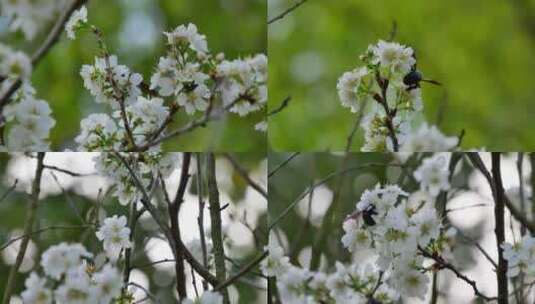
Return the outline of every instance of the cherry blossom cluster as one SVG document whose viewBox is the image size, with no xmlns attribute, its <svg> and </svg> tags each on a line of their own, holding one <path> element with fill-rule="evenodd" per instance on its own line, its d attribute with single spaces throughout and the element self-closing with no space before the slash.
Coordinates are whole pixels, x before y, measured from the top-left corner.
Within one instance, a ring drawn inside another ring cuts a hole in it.
<svg viewBox="0 0 535 304">
<path fill-rule="evenodd" d="M 506 243 L 502 244 L 503 253 L 504 259 L 508 260 L 508 265 L 507 276 L 512 278 L 517 276 L 522 273 L 531 277 L 535 276 L 535 238 L 526 234 L 520 241 L 514 244 Z"/>
<path fill-rule="evenodd" d="M 54 1 L 46 0 L 0 0 L 0 11 L 1 15 L 7 17 L 10 21 L 9 26 L 9 30 L 13 32 L 21 31 L 27 40 L 32 40 L 47 23 L 54 19 L 63 10 L 69 2 L 69 0 L 58 0 Z"/>
<path fill-rule="evenodd" d="M 182 109 L 189 115 L 201 112 L 207 120 L 214 115 L 220 115 L 228 111 L 244 116 L 264 109 L 267 101 L 267 57 L 262 54 L 242 59 L 226 60 L 224 54 L 212 55 L 209 50 L 205 36 L 199 33 L 195 24 L 179 25 L 174 31 L 164 33 L 167 39 L 167 55 L 161 58 L 148 84 L 143 83 L 143 76 L 130 70 L 127 66 L 119 64 L 116 56 L 108 54 L 105 46 L 101 45 L 104 55 L 96 58 L 94 65 L 84 65 L 80 73 L 84 81 L 84 85 L 98 103 L 108 104 L 112 110 L 111 115 L 106 113 L 92 114 L 82 120 L 80 133 L 76 138 L 79 150 L 90 151 L 131 150 L 137 147 L 159 147 L 158 140 L 165 136 L 166 128 L 176 113 Z M 83 7 L 74 13 L 66 26 L 67 35 L 74 40 L 77 29 L 91 27 L 93 31 L 100 35 L 97 29 L 87 23 L 87 9 Z M 254 128 L 265 131 L 266 126 L 265 122 L 260 122 Z"/>
<path fill-rule="evenodd" d="M 106 218 L 96 234 L 97 238 L 103 242 L 103 247 L 109 260 L 103 259 L 101 254 L 95 256 L 87 250 L 81 243 L 62 243 L 50 247 L 42 254 L 41 261 L 44 276 L 39 276 L 36 272 L 32 272 L 25 282 L 26 289 L 21 293 L 21 297 L 25 303 L 57 303 L 104 304 L 113 303 L 120 298 L 123 285 L 122 277 L 116 265 L 117 259 L 123 250 L 130 247 L 130 229 L 126 227 L 126 217 L 116 215 L 110 218 Z"/>
<path fill-rule="evenodd" d="M 164 178 L 168 177 L 174 170 L 180 166 L 180 158 L 179 153 L 147 152 L 133 153 L 119 153 L 103 152 L 94 158 L 95 168 L 100 175 L 108 178 L 115 189 L 114 194 L 118 199 L 119 203 L 123 205 L 127 205 L 142 198 L 142 193 L 140 193 L 135 180 L 128 168 L 123 162 L 127 162 L 131 170 L 137 173 L 136 178 L 147 190 L 160 174 Z"/>
<path fill-rule="evenodd" d="M 369 46 L 367 50 L 360 58 L 365 65 L 344 73 L 339 79 L 337 85 L 338 95 L 343 106 L 349 108 L 353 113 L 360 112 L 364 114 L 361 126 L 364 131 L 365 141 L 362 151 L 448 151 L 456 147 L 459 140 L 455 137 L 446 137 L 434 126 L 429 126 L 425 123 L 416 123 L 423 120 L 423 106 L 422 95 L 419 83 L 423 81 L 421 75 L 416 69 L 416 60 L 413 49 L 395 42 L 388 42 L 381 40 L 376 44 Z"/>
<path fill-rule="evenodd" d="M 370 303 L 369 300 L 374 300 L 383 303 L 391 303 L 400 297 L 397 293 L 386 285 L 381 284 L 382 275 L 375 266 L 368 264 L 354 263 L 348 266 L 337 261 L 335 271 L 329 273 L 321 271 L 313 271 L 290 264 L 289 259 L 284 253 L 284 249 L 276 242 L 275 238 L 270 238 L 269 243 L 265 248 L 269 253 L 268 257 L 261 263 L 261 268 L 264 275 L 277 278 L 277 287 L 282 303 L 296 304 L 307 303 L 357 303 Z"/>
<path fill-rule="evenodd" d="M 455 228 L 445 226 L 434 205 L 436 197 L 443 191 L 450 189 L 449 178 L 449 154 L 445 153 L 426 157 L 412 175 L 420 185 L 420 190 L 410 193 L 406 192 L 397 185 L 377 185 L 372 189 L 365 190 L 357 204 L 354 212 L 346 217 L 342 226 L 344 233 L 341 239 L 342 245 L 355 257 L 365 251 L 371 258 L 372 264 L 367 264 L 361 259 L 345 264 L 336 261 L 334 272 L 311 271 L 291 264 L 282 247 L 272 237 L 266 249 L 270 254 L 261 266 L 265 276 L 277 277 L 277 287 L 283 303 L 394 303 L 402 297 L 424 299 L 430 287 L 430 281 L 428 273 L 434 267 L 423 257 L 430 253 L 444 261 L 453 258 L 452 249 L 456 232 Z"/>
<path fill-rule="evenodd" d="M 3 96 L 7 91 L 18 79 L 22 80 L 21 89 L 17 90 L 8 103 L 2 110 L 2 118 L 0 123 L 6 131 L 2 136 L 0 149 L 11 151 L 45 151 L 49 149 L 48 139 L 50 131 L 55 124 L 55 120 L 51 116 L 52 112 L 47 102 L 36 97 L 35 89 L 31 86 L 29 78 L 32 70 L 32 65 L 30 60 L 27 55 L 22 52 L 13 50 L 6 46 L 0 44 L 0 75 L 5 79 L 0 81 L 0 96 Z"/>
<path fill-rule="evenodd" d="M 181 304 L 222 304 L 223 302 L 223 297 L 218 293 L 210 291 L 204 291 L 200 297 L 195 300 L 187 299 L 182 300 Z"/>
</svg>

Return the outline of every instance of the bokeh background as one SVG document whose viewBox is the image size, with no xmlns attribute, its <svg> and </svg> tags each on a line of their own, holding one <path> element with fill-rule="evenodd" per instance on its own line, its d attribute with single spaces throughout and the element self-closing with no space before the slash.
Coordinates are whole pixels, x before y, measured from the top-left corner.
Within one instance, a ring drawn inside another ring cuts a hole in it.
<svg viewBox="0 0 535 304">
<path fill-rule="evenodd" d="M 343 154 L 319 153 L 301 153 L 269 178 L 269 206 L 268 211 L 271 224 L 292 203 L 313 184 L 344 168 L 360 168 L 349 172 L 343 176 L 335 176 L 322 185 L 315 188 L 311 197 L 307 195 L 294 206 L 270 231 L 270 237 L 274 238 L 282 245 L 292 264 L 307 268 L 310 264 L 312 245 L 318 242 L 321 254 L 319 269 L 330 273 L 334 271 L 335 260 L 345 263 L 356 261 L 363 264 L 374 261 L 369 252 L 361 251 L 351 255 L 342 245 L 341 238 L 344 233 L 342 226 L 344 219 L 356 210 L 356 206 L 364 190 L 374 188 L 377 183 L 386 184 L 399 184 L 404 191 L 415 192 L 420 187 L 411 175 L 428 154 L 416 154 L 406 161 L 407 174 L 400 183 L 401 167 L 392 165 L 407 160 L 407 154 L 354 153 L 349 156 L 343 167 L 344 158 Z M 496 275 L 492 266 L 474 245 L 475 241 L 490 255 L 493 260 L 497 262 L 496 238 L 494 232 L 494 204 L 491 191 L 485 178 L 478 170 L 473 168 L 467 158 L 463 157 L 457 164 L 452 180 L 452 189 L 446 205 L 449 223 L 458 229 L 453 254 L 455 258 L 452 262 L 460 271 L 477 282 L 477 286 L 482 293 L 492 296 L 496 295 Z M 476 303 L 472 288 L 449 271 L 441 271 L 438 275 L 439 303 L 456 303 L 463 304 Z M 519 208 L 519 175 L 517 169 L 517 153 L 502 155 L 501 169 L 504 187 L 509 198 Z M 529 158 L 525 154 L 522 166 L 522 174 L 527 211 L 533 203 L 530 180 L 531 170 Z M 516 221 L 512 221 L 508 210 L 505 211 L 506 242 L 520 239 L 519 227 Z M 269 153 L 269 173 L 291 155 L 287 153 Z M 337 207 L 327 217 L 328 210 L 332 208 L 335 191 L 340 187 Z M 487 168 L 491 168 L 490 153 L 483 153 L 481 157 Z M 417 299 L 404 299 L 403 303 L 429 303 L 430 292 L 424 302 Z M 319 237 L 323 232 L 325 237 L 322 243 Z M 534 215 L 528 211 L 526 215 L 531 219 Z M 531 289 L 531 302 L 535 295 Z"/>
<path fill-rule="evenodd" d="M 437 123 L 438 112 L 444 113 L 439 127 L 448 135 L 458 135 L 463 128 L 466 132 L 462 148 L 485 147 L 490 150 L 507 151 L 531 150 L 535 149 L 535 138 L 531 129 L 535 111 L 532 106 L 535 100 L 535 89 L 532 78 L 535 64 L 535 0 L 521 0 L 427 1 L 423 0 L 389 1 L 332 0 L 328 1 L 309 0 L 283 19 L 268 26 L 269 66 L 269 108 L 274 110 L 287 95 L 293 97 L 290 106 L 280 113 L 270 118 L 269 141 L 273 150 L 309 151 L 342 150 L 355 119 L 348 109 L 342 107 L 337 96 L 336 83 L 339 76 L 359 65 L 358 56 L 371 44 L 388 37 L 394 20 L 397 24 L 396 40 L 413 47 L 418 55 L 418 66 L 425 76 L 443 82 L 443 87 L 424 85 L 423 90 L 425 116 L 430 123 Z M 268 0 L 268 14 L 271 19 L 299 0 Z M 362 144 L 362 132 L 358 132 L 353 149 L 358 150 Z"/>
<path fill-rule="evenodd" d="M 102 29 L 111 52 L 118 55 L 119 62 L 142 74 L 145 80 L 150 80 L 150 76 L 165 52 L 165 37 L 162 32 L 171 30 L 181 24 L 192 23 L 196 24 L 200 32 L 207 36 L 208 46 L 213 53 L 224 52 L 229 59 L 257 53 L 266 53 L 267 49 L 265 16 L 267 4 L 264 0 L 206 0 L 202 1 L 180 0 L 114 0 L 110 1 L 89 1 L 88 16 L 91 22 Z M 56 127 L 51 131 L 52 150 L 56 151 L 75 147 L 74 138 L 80 130 L 79 124 L 81 119 L 91 113 L 109 111 L 105 106 L 95 103 L 92 97 L 83 87 L 83 82 L 79 74 L 82 64 L 94 63 L 94 58 L 97 54 L 97 46 L 93 35 L 86 31 L 77 35 L 78 39 L 74 41 L 68 40 L 63 33 L 61 40 L 38 66 L 32 78 L 38 97 L 49 101 L 54 117 L 57 121 Z M 166 143 L 165 148 L 174 151 L 198 151 L 202 150 L 239 151 L 264 151 L 266 134 L 254 130 L 254 124 L 261 120 L 265 113 L 259 112 L 242 119 L 233 114 L 221 121 L 212 123 L 191 133 Z M 31 53 L 44 38 L 45 29 L 32 43 L 26 43 L 20 35 L 6 34 L 0 35 L 2 41 Z M 181 126 L 190 120 L 191 116 L 181 113 L 176 117 L 175 126 Z"/>
<path fill-rule="evenodd" d="M 108 180 L 96 175 L 92 159 L 97 153 L 46 153 L 44 164 L 82 173 L 84 177 L 74 177 L 55 171 L 45 169 L 42 180 L 42 190 L 34 229 L 55 226 L 79 226 L 93 217 L 97 204 L 101 205 L 99 216 L 101 220 L 108 215 L 128 215 L 128 207 L 120 205 L 114 197 Z M 267 202 L 265 198 L 249 187 L 225 157 L 217 156 L 216 161 L 216 174 L 222 204 L 229 204 L 222 213 L 224 240 L 227 256 L 238 266 L 228 263 L 228 273 L 235 273 L 239 267 L 256 257 L 266 243 Z M 140 217 L 135 233 L 136 243 L 132 260 L 133 269 L 130 280 L 147 289 L 163 303 L 176 303 L 174 263 L 162 263 L 151 266 L 146 264 L 165 259 L 173 259 L 171 249 L 157 229 L 157 224 L 146 213 Z M 22 231 L 26 216 L 31 185 L 35 172 L 36 161 L 21 154 L 0 153 L 0 196 L 5 194 L 17 178 L 18 182 L 16 189 L 0 201 L 0 247 Z M 81 242 L 91 252 L 95 254 L 102 252 L 102 243 L 97 240 L 94 229 L 63 229 L 49 230 L 32 236 L 28 250 L 17 276 L 15 294 L 20 294 L 24 289 L 24 280 L 33 270 L 42 273 L 40 257 L 49 246 L 64 242 Z M 195 160 L 189 170 L 192 175 L 179 216 L 181 235 L 185 244 L 200 238 L 197 224 L 198 210 L 198 198 L 196 190 Z M 256 268 L 228 289 L 233 303 L 266 303 L 266 280 L 252 273 L 259 273 L 260 269 Z M 264 155 L 259 153 L 235 153 L 231 155 L 247 171 L 250 177 L 265 189 L 267 182 L 267 162 Z M 16 242 L 0 252 L 0 294 L 3 294 L 10 267 L 14 262 L 20 242 Z M 180 172 L 178 167 L 165 182 L 172 198 L 178 186 Z M 188 295 L 194 299 L 194 292 L 189 264 L 185 263 Z M 165 213 L 165 205 L 162 195 L 156 195 L 153 203 Z M 205 230 L 210 230 L 209 212 L 206 208 L 204 219 Z M 135 293 L 136 300 L 142 300 L 146 294 L 139 288 Z M 198 291 L 202 291 L 201 278 L 197 276 Z M 190 247 L 191 252 L 198 252 L 197 247 Z"/>
</svg>

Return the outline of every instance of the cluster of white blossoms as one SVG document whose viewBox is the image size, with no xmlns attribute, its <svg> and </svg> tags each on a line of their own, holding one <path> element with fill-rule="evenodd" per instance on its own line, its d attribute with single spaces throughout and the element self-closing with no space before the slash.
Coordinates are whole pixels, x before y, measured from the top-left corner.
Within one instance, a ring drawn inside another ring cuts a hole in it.
<svg viewBox="0 0 535 304">
<path fill-rule="evenodd" d="M 456 228 L 445 226 L 434 205 L 435 199 L 440 192 L 450 189 L 448 169 L 449 161 L 447 154 L 437 154 L 423 160 L 421 166 L 413 173 L 415 178 L 420 184 L 420 190 L 412 193 L 405 192 L 397 185 L 378 185 L 374 188 L 365 190 L 356 206 L 356 210 L 345 219 L 342 226 L 344 233 L 341 239 L 342 245 L 355 257 L 360 256 L 359 260 L 344 264 L 336 261 L 334 273 L 311 271 L 291 264 L 282 247 L 272 237 L 266 249 L 270 253 L 261 265 L 261 269 L 266 276 L 276 277 L 279 294 L 284 303 L 394 303 L 402 297 L 424 299 L 430 287 L 430 280 L 428 272 L 432 268 L 423 255 L 432 254 L 444 260 L 453 259 L 452 250 L 456 233 Z M 535 254 L 529 255 L 530 250 L 535 253 L 535 239 L 525 241 L 526 247 L 509 255 L 523 261 L 512 265 L 519 268 L 526 261 L 516 257 L 520 255 L 534 258 Z M 362 252 L 372 259 L 362 262 Z M 513 252 L 509 244 L 506 251 Z"/>
<path fill-rule="evenodd" d="M 434 197 L 438 196 L 441 191 L 446 191 L 450 189 L 449 176 L 449 162 L 450 154 L 446 153 L 438 153 L 430 157 L 423 159 L 422 163 L 414 173 L 414 177 L 420 184 L 420 189 Z"/>
<path fill-rule="evenodd" d="M 370 45 L 365 53 L 360 57 L 365 65 L 344 73 L 339 79 L 337 85 L 338 95 L 343 106 L 349 108 L 354 112 L 364 111 L 364 118 L 360 126 L 364 129 L 365 141 L 362 151 L 394 151 L 396 147 L 399 151 L 444 151 L 453 149 L 457 143 L 457 139 L 446 137 L 434 126 L 430 128 L 424 123 L 419 129 L 415 122 L 422 120 L 423 101 L 419 84 L 422 75 L 415 69 L 416 61 L 413 49 L 395 42 L 386 42 L 381 40 L 375 45 Z M 394 144 L 392 138 L 392 131 L 399 142 L 397 148 Z"/>
<path fill-rule="evenodd" d="M 404 152 L 425 151 L 446 151 L 450 150 L 458 144 L 459 140 L 456 136 L 448 137 L 441 133 L 436 126 L 430 126 L 424 122 L 415 130 L 404 137 L 404 144 L 400 147 L 400 151 Z"/>
<path fill-rule="evenodd" d="M 32 272 L 25 282 L 26 289 L 20 294 L 24 303 L 36 303 L 49 304 L 54 303 L 103 304 L 113 303 L 121 294 L 122 282 L 119 270 L 112 264 L 105 264 L 97 266 L 92 263 L 93 255 L 86 250 L 84 246 L 78 243 L 74 244 L 61 243 L 48 248 L 43 254 L 41 260 L 44 276 L 40 277 L 37 273 Z"/>
<path fill-rule="evenodd" d="M 48 139 L 50 131 L 55 124 L 55 120 L 51 116 L 51 110 L 47 102 L 36 98 L 36 92 L 28 80 L 31 75 L 32 67 L 30 59 L 22 52 L 13 50 L 5 46 L 0 44 L 0 75 L 4 80 L 0 82 L 0 96 L 3 96 L 18 78 L 22 80 L 21 88 L 16 91 L 3 109 L 2 114 L 3 118 L 1 124 L 3 126 L 7 126 L 6 133 L 2 137 L 3 139 L 1 149 L 12 151 L 47 151 L 49 148 Z"/>
<path fill-rule="evenodd" d="M 138 172 L 137 178 L 142 185 L 147 189 L 157 178 L 160 173 L 163 178 L 167 178 L 174 170 L 180 166 L 180 153 L 151 152 L 145 152 L 141 153 L 118 153 L 129 165 L 133 172 Z M 139 191 L 133 176 L 120 158 L 113 153 L 107 152 L 103 152 L 94 158 L 95 168 L 100 175 L 108 178 L 112 183 L 115 190 L 114 194 L 118 199 L 120 204 L 125 205 L 141 199 L 142 195 Z"/>
<path fill-rule="evenodd" d="M 127 227 L 127 220 L 125 216 L 119 216 L 115 215 L 115 216 L 107 218 L 103 221 L 103 224 L 100 228 L 96 233 L 98 239 L 103 242 L 103 247 L 105 251 L 108 258 L 112 261 L 116 261 L 123 249 L 129 248 L 131 247 L 130 236 L 130 228 Z"/>
<path fill-rule="evenodd" d="M 195 24 L 179 25 L 174 31 L 164 33 L 167 38 L 167 55 L 160 58 L 156 70 L 150 78 L 150 84 L 143 84 L 143 78 L 140 74 L 132 72 L 127 66 L 119 65 L 115 54 L 96 59 L 94 65 L 84 65 L 80 73 L 84 81 L 84 85 L 98 103 L 104 103 L 110 105 L 114 112 L 110 115 L 103 113 L 90 115 L 81 121 L 81 132 L 76 138 L 79 150 L 96 151 L 127 150 L 134 147 L 152 146 L 159 147 L 154 142 L 165 135 L 166 128 L 175 113 L 182 109 L 189 115 L 193 115 L 197 112 L 215 113 L 234 112 L 242 116 L 264 109 L 267 101 L 267 56 L 260 54 L 249 58 L 227 61 L 222 54 L 214 56 L 210 53 L 205 36 L 199 33 Z M 83 6 L 79 11 L 75 12 L 67 24 L 66 30 L 69 37 L 74 39 L 77 30 L 87 24 L 87 10 Z M 256 130 L 265 131 L 266 127 L 265 121 L 254 126 Z"/>
<path fill-rule="evenodd" d="M 52 112 L 47 102 L 36 98 L 35 91 L 31 85 L 25 83 L 22 88 L 15 93 L 10 104 L 4 107 L 3 114 L 5 121 L 9 123 L 9 128 L 3 149 L 10 151 L 49 151 L 49 146 L 48 139 L 50 131 L 56 123 L 51 116 Z"/>
<path fill-rule="evenodd" d="M 326 303 L 330 304 L 341 303 L 392 303 L 400 297 L 395 291 L 384 284 L 380 284 L 382 276 L 376 267 L 370 264 L 355 263 L 347 265 L 337 262 L 333 272 L 313 271 L 290 264 L 289 258 L 284 255 L 284 249 L 276 242 L 274 238 L 270 238 L 269 243 L 265 248 L 269 253 L 268 257 L 261 263 L 261 268 L 264 275 L 277 278 L 277 287 L 282 303 L 294 304 L 309 303 Z M 372 300 L 379 302 L 367 302 Z"/>
<path fill-rule="evenodd" d="M 79 9 L 80 10 L 75 11 L 71 17 L 68 21 L 65 26 L 67 34 L 67 37 L 72 40 L 76 38 L 75 34 L 77 30 L 81 28 L 83 25 L 87 24 L 87 8 L 84 6 Z"/>
<path fill-rule="evenodd" d="M 32 40 L 43 27 L 44 25 L 54 19 L 61 11 L 65 9 L 68 0 L 58 0 L 54 1 L 46 0 L 0 0 L 0 15 L 3 17 L 7 17 L 9 21 L 10 19 L 9 28 L 11 32 L 22 31 L 27 40 Z"/>
<path fill-rule="evenodd" d="M 520 241 L 514 244 L 506 243 L 502 244 L 503 253 L 504 259 L 508 260 L 508 266 L 507 275 L 512 278 L 517 276 L 521 273 L 528 276 L 533 277 L 535 276 L 535 238 L 526 234 Z"/>
<path fill-rule="evenodd" d="M 186 299 L 182 300 L 181 304 L 222 304 L 223 302 L 223 296 L 218 293 L 210 291 L 204 291 L 202 295 L 198 298 L 196 300 Z"/>
</svg>

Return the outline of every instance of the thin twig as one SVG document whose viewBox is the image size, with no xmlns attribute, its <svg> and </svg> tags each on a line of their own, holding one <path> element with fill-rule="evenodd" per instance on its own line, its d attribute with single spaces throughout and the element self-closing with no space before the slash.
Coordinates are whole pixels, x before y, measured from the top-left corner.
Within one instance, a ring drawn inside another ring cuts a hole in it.
<svg viewBox="0 0 535 304">
<path fill-rule="evenodd" d="M 490 297 L 485 295 L 480 292 L 475 281 L 463 274 L 459 271 L 451 264 L 447 262 L 441 257 L 437 255 L 433 254 L 429 252 L 425 249 L 419 246 L 418 248 L 421 254 L 425 257 L 432 259 L 437 263 L 440 268 L 447 269 L 451 271 L 460 279 L 464 281 L 469 284 L 472 288 L 476 296 L 486 301 L 493 301 L 498 299 L 495 297 Z"/>
<path fill-rule="evenodd" d="M 214 288 L 214 290 L 218 291 L 230 285 L 245 275 L 263 260 L 267 257 L 269 253 L 268 251 L 264 251 L 264 252 L 247 264 L 240 270 L 235 274 L 230 277 L 226 280 Z"/>
<path fill-rule="evenodd" d="M 321 185 L 327 182 L 333 178 L 339 175 L 344 175 L 352 172 L 357 170 L 361 170 L 366 168 L 377 167 L 386 167 L 390 166 L 397 167 L 403 167 L 403 164 L 396 164 L 374 163 L 370 163 L 363 165 L 359 166 L 351 167 L 338 171 L 332 172 L 322 179 L 314 184 L 312 187 L 306 190 L 300 195 L 291 203 L 287 206 L 285 210 L 280 214 L 271 222 L 269 223 L 268 227 L 268 231 L 278 224 L 278 222 L 284 218 L 302 198 L 306 197 L 313 190 L 311 189 Z"/>
<path fill-rule="evenodd" d="M 268 25 L 273 23 L 284 18 L 284 17 L 290 13 L 295 10 L 306 2 L 308 0 L 301 0 L 278 15 L 268 21 Z"/>
<path fill-rule="evenodd" d="M 286 165 L 294 158 L 300 154 L 300 152 L 294 152 L 285 160 L 278 165 L 272 170 L 268 173 L 268 178 L 272 177 L 276 172 Z"/>
<path fill-rule="evenodd" d="M 228 153 L 223 153 L 224 157 L 230 162 L 233 167 L 237 172 L 247 183 L 250 186 L 264 197 L 267 199 L 268 197 L 267 191 L 261 186 L 256 182 L 252 180 L 246 170 L 239 164 L 237 160 L 232 157 L 233 156 Z"/>
<path fill-rule="evenodd" d="M 16 188 L 18 183 L 18 179 L 15 179 L 15 180 L 12 186 L 9 187 L 6 191 L 0 198 L 0 202 L 4 201 Z"/>
<path fill-rule="evenodd" d="M 45 163 L 44 168 L 45 169 L 46 169 L 59 172 L 75 177 L 83 177 L 96 175 L 95 173 L 85 174 L 74 172 L 70 170 L 62 168 L 52 165 L 46 165 Z"/>
<path fill-rule="evenodd" d="M 283 100 L 279 106 L 268 113 L 267 116 L 270 117 L 276 114 L 277 114 L 286 108 L 289 104 L 291 100 L 291 96 L 288 96 Z"/>
<path fill-rule="evenodd" d="M 69 230 L 82 229 L 94 227 L 93 225 L 84 225 L 68 226 L 64 226 L 58 225 L 60 226 L 50 226 L 38 229 L 33 231 L 28 234 L 22 235 L 11 239 L 1 246 L 0 247 L 0 251 L 4 250 L 12 244 L 26 237 L 30 237 L 44 232 L 56 230 Z"/>
</svg>

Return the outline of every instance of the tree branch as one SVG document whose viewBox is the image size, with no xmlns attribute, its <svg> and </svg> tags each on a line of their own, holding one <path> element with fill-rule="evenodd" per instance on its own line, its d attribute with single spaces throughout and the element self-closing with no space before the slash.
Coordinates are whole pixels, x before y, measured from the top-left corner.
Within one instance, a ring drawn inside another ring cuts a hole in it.
<svg viewBox="0 0 535 304">
<path fill-rule="evenodd" d="M 264 251 L 264 252 L 254 259 L 247 264 L 240 270 L 235 274 L 214 288 L 214 290 L 218 291 L 228 286 L 229 286 L 236 281 L 246 274 L 267 257 L 269 253 L 268 251 Z"/>
<path fill-rule="evenodd" d="M 267 199 L 268 197 L 267 191 L 257 183 L 251 179 L 246 170 L 228 153 L 223 153 L 224 157 L 230 162 L 233 167 L 238 173 L 249 185 L 250 186 L 259 193 L 265 198 Z"/>
<path fill-rule="evenodd" d="M 198 207 L 199 213 L 197 219 L 197 223 L 199 231 L 202 255 L 202 260 L 204 267 L 208 267 L 207 247 L 206 244 L 204 224 L 204 211 L 205 203 L 203 199 L 204 192 L 203 189 L 203 181 L 201 165 L 201 154 L 197 152 L 196 156 L 197 180 L 197 185 Z M 208 289 L 206 281 L 202 281 L 204 291 Z"/>
<path fill-rule="evenodd" d="M 39 152 L 37 158 L 37 163 L 34 180 L 32 186 L 32 190 L 29 209 L 25 224 L 23 237 L 14 265 L 10 270 L 3 298 L 3 304 L 8 304 L 10 301 L 12 292 L 13 292 L 15 281 L 15 277 L 21 265 L 26 252 L 36 215 L 39 202 L 39 196 L 41 188 L 41 181 L 43 170 L 43 161 L 45 156 L 45 152 Z"/>
<path fill-rule="evenodd" d="M 140 200 L 145 208 L 158 225 L 160 229 L 170 244 L 174 244 L 174 238 L 170 231 L 170 229 L 154 207 L 150 202 L 150 198 L 136 174 L 126 160 L 118 153 L 113 153 L 126 167 L 133 179 L 136 187 L 142 194 L 143 198 Z M 201 276 L 212 285 L 215 286 L 219 284 L 219 282 L 216 277 L 211 274 L 207 268 L 197 261 L 193 255 L 187 248 L 180 239 L 179 239 L 176 247 L 172 246 L 173 253 L 177 250 L 177 246 L 182 251 L 186 260 L 195 270 Z"/>
<path fill-rule="evenodd" d="M 495 232 L 497 244 L 498 256 L 498 265 L 496 273 L 497 277 L 498 293 L 498 304 L 508 304 L 508 284 L 507 273 L 508 265 L 507 260 L 504 259 L 503 254 L 503 250 L 501 246 L 505 241 L 505 225 L 504 221 L 505 197 L 505 190 L 504 190 L 501 178 L 500 159 L 501 156 L 499 152 L 492 152 L 491 156 L 492 158 L 492 172 L 495 188 L 495 197 L 494 195 L 495 205 L 494 211 L 495 219 Z"/>
<path fill-rule="evenodd" d="M 173 235 L 175 242 L 174 246 L 177 248 L 175 258 L 175 268 L 177 284 L 176 288 L 180 300 L 187 298 L 185 270 L 183 260 L 183 253 L 181 249 L 177 244 L 181 241 L 180 227 L 178 217 L 181 205 L 183 201 L 189 178 L 189 170 L 191 158 L 191 153 L 184 153 L 179 184 L 175 198 L 172 203 L 167 196 L 167 190 L 163 178 L 160 176 L 162 183 L 164 195 L 165 195 L 168 202 L 168 209 L 171 226 L 171 232 Z"/>
<path fill-rule="evenodd" d="M 306 2 L 308 0 L 301 0 L 278 15 L 268 21 L 268 25 L 273 23 L 284 18 L 284 17 L 290 13 L 295 10 Z"/>
<path fill-rule="evenodd" d="M 279 106 L 268 113 L 267 116 L 270 117 L 276 114 L 277 114 L 286 108 L 289 104 L 291 100 L 291 96 L 288 96 L 283 100 Z"/>
<path fill-rule="evenodd" d="M 435 254 L 431 253 L 422 247 L 418 246 L 418 248 L 422 256 L 432 259 L 437 263 L 439 267 L 443 269 L 447 269 L 451 271 L 460 279 L 464 281 L 471 286 L 476 296 L 486 301 L 493 301 L 498 299 L 495 297 L 489 297 L 481 293 L 478 288 L 476 282 L 460 272 L 451 264 L 447 262 L 441 257 Z"/>
<path fill-rule="evenodd" d="M 226 281 L 226 276 L 225 257 L 221 221 L 219 194 L 216 178 L 215 157 L 213 153 L 208 154 L 208 170 L 207 174 L 208 182 L 208 189 L 211 224 L 211 233 L 213 245 L 216 271 L 216 277 L 220 283 Z M 221 292 L 223 296 L 223 304 L 230 304 L 228 290 L 222 287 Z"/>
<path fill-rule="evenodd" d="M 516 207 L 508 198 L 504 193 L 504 197 L 503 195 L 505 205 L 509 210 L 515 219 L 527 228 L 532 234 L 535 233 L 535 222 L 531 221 L 519 210 Z M 476 152 L 467 152 L 465 153 L 475 168 L 477 168 L 481 172 L 488 182 L 494 197 L 496 191 L 493 179 L 490 173 L 486 168 L 478 153 Z"/>
</svg>

